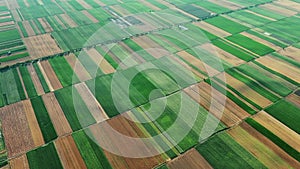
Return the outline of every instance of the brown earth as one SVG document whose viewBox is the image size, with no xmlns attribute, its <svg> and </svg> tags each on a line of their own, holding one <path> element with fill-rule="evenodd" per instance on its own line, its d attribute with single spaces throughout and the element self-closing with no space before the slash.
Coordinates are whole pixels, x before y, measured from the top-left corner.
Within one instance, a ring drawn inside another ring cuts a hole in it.
<svg viewBox="0 0 300 169">
<path fill-rule="evenodd" d="M 239 33 L 241 34 L 252 39 L 265 45 L 268 46 L 273 49 L 277 51 L 277 50 L 281 50 L 282 48 L 278 46 L 277 46 L 274 44 L 270 43 L 270 42 L 260 38 L 256 36 L 246 32 L 241 32 L 243 33 Z"/>
<path fill-rule="evenodd" d="M 54 93 L 49 93 L 44 95 L 43 94 L 42 98 L 45 104 L 45 106 L 47 110 L 53 124 L 58 136 L 62 136 L 64 135 L 72 132 L 72 130 L 58 102 L 55 97 Z"/>
<path fill-rule="evenodd" d="M 300 96 L 299 96 L 295 94 L 290 94 L 286 99 L 290 102 L 294 103 L 294 104 L 300 108 Z"/>
<path fill-rule="evenodd" d="M 261 112 L 260 112 L 253 117 L 253 119 L 262 125 L 273 133 L 284 141 L 292 147 L 299 152 L 300 152 L 300 135 L 295 132 L 276 119 L 267 113 L 263 111 Z"/>
<path fill-rule="evenodd" d="M 68 137 L 63 137 L 55 141 L 55 146 L 57 150 L 58 155 L 62 164 L 64 168 L 76 168 L 85 169 L 87 168 L 83 159 L 82 158 L 80 153 L 74 141 L 72 136 L 66 136 Z"/>
<path fill-rule="evenodd" d="M 73 21 L 68 14 L 62 14 L 60 15 L 67 24 L 72 28 L 79 26 L 76 24 L 77 23 Z"/>
<path fill-rule="evenodd" d="M 42 65 L 41 66 L 41 62 L 37 62 L 37 64 L 45 80 L 50 91 L 54 91 L 54 90 L 51 84 L 49 79 L 48 78 L 46 73 Z"/>
<path fill-rule="evenodd" d="M 41 132 L 40 128 L 38 123 L 33 109 L 30 100 L 26 100 L 22 102 L 23 104 L 24 110 L 26 114 L 26 116 L 29 126 L 35 147 L 41 146 L 41 145 L 45 144 L 42 133 Z"/>
<path fill-rule="evenodd" d="M 158 44 L 152 40 L 147 36 L 138 36 L 140 37 L 136 37 L 132 38 L 132 40 L 142 47 L 144 50 L 148 52 L 148 53 L 156 58 L 161 58 L 159 57 L 170 55 L 171 53 Z"/>
<path fill-rule="evenodd" d="M 217 47 L 210 43 L 206 43 L 202 45 L 201 44 L 201 49 L 202 47 L 204 51 L 205 50 L 209 52 L 214 56 L 219 58 L 221 63 L 222 59 L 223 60 L 227 62 L 228 63 L 229 63 L 234 66 L 237 66 L 242 64 L 246 62 L 233 55 L 225 51 L 220 48 Z"/>
<path fill-rule="evenodd" d="M 144 147 L 145 143 L 141 141 L 135 143 L 135 147 L 128 146 L 128 142 L 126 142 L 122 139 L 117 139 L 108 131 L 108 127 L 103 126 L 104 123 L 102 123 L 93 126 L 89 129 L 91 129 L 93 135 L 97 141 L 105 142 L 112 146 L 116 149 L 128 152 L 130 151 L 136 153 L 137 157 L 142 152 L 155 151 L 148 146 L 146 146 L 150 148 L 138 148 L 140 147 Z M 152 168 L 164 162 L 164 159 L 160 155 L 152 157 L 146 158 L 128 158 L 119 156 L 111 153 L 107 151 L 104 151 L 105 154 L 113 168 L 120 169 L 130 168 L 131 169 L 145 169 Z M 131 122 L 122 116 L 121 115 L 107 121 L 109 125 L 122 134 L 132 137 L 136 138 L 141 137 L 145 137 L 141 130 L 137 127 L 135 123 Z"/>
<path fill-rule="evenodd" d="M 272 103 L 272 102 L 255 91 L 248 86 L 244 83 L 235 78 L 230 75 L 226 73 L 225 72 L 226 79 L 226 83 L 231 86 L 242 94 L 249 99 L 257 104 L 261 107 L 266 107 Z"/>
<path fill-rule="evenodd" d="M 42 34 L 44 35 L 39 35 L 31 37 L 25 38 L 23 39 L 29 53 L 31 57 L 35 58 L 39 58 L 56 54 L 61 53 L 62 51 L 58 46 L 55 41 L 50 35 L 51 34 Z"/>
<path fill-rule="evenodd" d="M 57 90 L 61 88 L 62 88 L 62 86 L 53 69 L 48 61 L 49 60 L 47 60 L 39 62 L 41 66 L 42 66 L 46 76 L 50 83 L 52 88 L 54 89 L 52 90 Z"/>
<path fill-rule="evenodd" d="M 92 9 L 92 7 L 87 3 L 83 0 L 77 0 L 77 1 L 80 5 L 86 9 Z"/>
<path fill-rule="evenodd" d="M 82 13 L 82 14 L 86 16 L 94 23 L 98 23 L 99 21 L 87 11 L 85 10 L 84 10 L 80 12 Z"/>
<path fill-rule="evenodd" d="M 278 0 L 273 2 L 274 4 L 275 5 L 283 7 L 283 8 L 292 10 L 298 12 L 300 12 L 300 5 L 299 3 L 288 0 Z"/>
<path fill-rule="evenodd" d="M 0 117 L 2 124 L 2 130 L 5 142 L 7 153 L 8 151 L 8 157 L 12 157 L 18 155 L 34 148 L 35 147 L 30 128 L 27 120 L 25 111 L 22 102 L 17 102 L 19 103 L 12 104 L 8 106 L 6 106 L 0 109 Z"/>
<path fill-rule="evenodd" d="M 178 157 L 167 163 L 168 168 L 171 169 L 212 169 L 212 167 L 204 158 L 204 157 L 193 148 L 182 155 L 181 155 Z"/>
<path fill-rule="evenodd" d="M 300 54 L 300 49 L 296 48 L 292 46 L 290 46 L 286 48 L 279 51 L 280 54 L 288 57 L 298 62 L 300 62 L 300 56 L 299 58 Z"/>
<path fill-rule="evenodd" d="M 217 36 L 222 37 L 226 37 L 231 35 L 231 34 L 217 27 L 206 22 L 205 22 L 201 21 L 203 22 L 198 22 L 192 23 L 195 25 L 211 33 L 216 35 Z"/>
<path fill-rule="evenodd" d="M 297 12 L 281 7 L 273 3 L 272 4 L 268 4 L 262 5 L 260 7 L 265 9 L 270 10 L 272 11 L 288 17 L 288 16 L 292 16 L 296 14 L 297 14 Z"/>
<path fill-rule="evenodd" d="M 49 23 L 43 18 L 38 18 L 38 20 L 41 24 L 45 31 L 46 32 L 48 33 L 53 31 L 53 30 Z"/>
<path fill-rule="evenodd" d="M 32 36 L 36 35 L 34 31 L 29 22 L 30 21 L 24 21 L 22 22 L 26 31 L 28 35 L 28 36 Z"/>
<path fill-rule="evenodd" d="M 91 77 L 84 67 L 74 54 L 70 54 L 65 57 L 69 64 L 72 68 L 75 73 L 80 80 L 81 81 L 86 81 L 91 79 Z"/>
<path fill-rule="evenodd" d="M 224 7 L 232 10 L 240 9 L 242 6 L 239 5 L 229 1 L 225 0 L 208 0 L 211 2 Z"/>
<path fill-rule="evenodd" d="M 37 33 L 35 34 L 41 34 L 41 32 L 38 28 L 36 24 L 33 20 L 29 21 L 32 23 L 32 28 L 36 29 Z"/>
<path fill-rule="evenodd" d="M 8 22 L 4 22 L 0 23 L 0 27 L 9 25 L 13 25 L 14 23 L 14 21 L 10 21 Z"/>
<path fill-rule="evenodd" d="M 75 87 L 86 105 L 89 110 L 96 121 L 98 123 L 103 121 L 109 119 L 101 105 L 98 102 L 92 93 L 86 85 L 85 83 L 79 83 L 81 84 L 76 84 Z"/>
<path fill-rule="evenodd" d="M 178 55 L 185 60 L 199 69 L 204 72 L 207 73 L 209 72 L 210 76 L 213 76 L 219 73 L 219 72 L 208 65 L 204 63 L 200 60 L 198 59 L 194 56 L 185 51 L 180 51 L 182 52 L 178 52 L 177 55 Z"/>
<path fill-rule="evenodd" d="M 32 64 L 31 64 L 27 66 L 27 68 L 30 74 L 31 78 L 36 90 L 38 95 L 41 95 L 45 93 L 43 89 L 42 85 L 36 72 Z"/>
<path fill-rule="evenodd" d="M 11 13 L 13 17 L 16 22 L 22 21 L 22 20 L 19 15 L 15 9 L 14 9 L 10 11 L 12 12 Z"/>
<path fill-rule="evenodd" d="M 7 5 L 10 10 L 16 9 L 21 7 L 19 5 L 17 1 L 17 0 L 6 0 L 6 1 L 8 5 Z"/>
<path fill-rule="evenodd" d="M 92 48 L 86 51 L 87 53 L 92 59 L 97 65 L 98 63 L 99 68 L 106 74 L 114 73 L 115 71 L 115 70 L 105 58 L 94 48 Z"/>
<path fill-rule="evenodd" d="M 273 57 L 269 55 L 267 56 L 266 56 L 256 59 L 256 61 L 273 70 L 282 74 L 299 83 L 300 83 L 300 70 L 294 66 L 288 63 Z"/>
<path fill-rule="evenodd" d="M 29 166 L 26 155 L 25 154 L 21 156 L 20 157 L 14 158 L 9 161 L 10 167 L 12 169 L 29 169 Z"/>
</svg>

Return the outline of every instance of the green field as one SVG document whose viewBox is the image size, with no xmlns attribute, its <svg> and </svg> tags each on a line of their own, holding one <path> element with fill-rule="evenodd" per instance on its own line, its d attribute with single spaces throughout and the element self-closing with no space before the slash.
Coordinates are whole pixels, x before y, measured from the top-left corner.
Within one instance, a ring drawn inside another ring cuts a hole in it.
<svg viewBox="0 0 300 169">
<path fill-rule="evenodd" d="M 213 18 L 205 20 L 205 22 L 206 22 L 215 26 L 228 32 L 232 34 L 240 33 L 241 32 L 249 29 L 249 28 L 238 23 L 221 16 L 218 16 Z"/>
<path fill-rule="evenodd" d="M 25 86 L 26 90 L 27 93 L 29 98 L 31 98 L 37 96 L 37 91 L 36 93 L 35 87 L 33 83 L 29 72 L 26 66 L 27 65 L 19 67 L 20 72 Z"/>
</svg>

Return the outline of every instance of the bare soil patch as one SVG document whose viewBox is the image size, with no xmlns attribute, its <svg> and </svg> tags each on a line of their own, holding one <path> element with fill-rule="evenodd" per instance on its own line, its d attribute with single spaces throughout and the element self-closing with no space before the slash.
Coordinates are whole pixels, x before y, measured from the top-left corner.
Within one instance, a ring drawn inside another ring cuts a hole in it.
<svg viewBox="0 0 300 169">
<path fill-rule="evenodd" d="M 53 69 L 48 61 L 49 60 L 44 60 L 46 61 L 41 61 L 40 63 L 43 68 L 43 69 L 45 73 L 48 78 L 47 78 L 49 81 L 53 89 L 53 90 L 57 90 L 61 88 L 62 88 L 62 86 Z"/>
<path fill-rule="evenodd" d="M 41 95 L 45 93 L 42 86 L 37 74 L 32 64 L 31 64 L 27 66 L 27 68 L 29 72 L 34 85 L 38 95 Z"/>
<path fill-rule="evenodd" d="M 115 70 L 105 58 L 94 48 L 92 48 L 88 50 L 87 51 L 88 54 L 97 65 L 98 63 L 99 68 L 106 74 L 114 73 L 115 71 Z"/>
<path fill-rule="evenodd" d="M 67 24 L 72 28 L 79 26 L 76 24 L 78 23 L 76 23 L 71 19 L 69 15 L 65 14 L 62 14 L 60 15 Z"/>
<path fill-rule="evenodd" d="M 75 73 L 80 80 L 81 81 L 86 81 L 90 79 L 91 79 L 91 77 L 84 67 L 74 54 L 68 54 L 70 55 L 66 56 L 66 60 L 67 60 L 69 64 L 72 68 Z"/>
<path fill-rule="evenodd" d="M 14 158 L 9 161 L 10 167 L 12 169 L 29 169 L 29 166 L 27 158 L 25 154 L 19 157 L 15 158 Z"/>
</svg>

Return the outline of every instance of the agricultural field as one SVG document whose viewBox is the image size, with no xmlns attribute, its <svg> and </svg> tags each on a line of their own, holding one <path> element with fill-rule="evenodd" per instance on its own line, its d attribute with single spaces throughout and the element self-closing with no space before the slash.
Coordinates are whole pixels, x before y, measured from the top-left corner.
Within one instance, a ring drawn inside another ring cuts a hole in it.
<svg viewBox="0 0 300 169">
<path fill-rule="evenodd" d="M 77 168 L 90 169 L 201 169 L 277 168 L 300 168 L 300 58 L 299 26 L 300 22 L 300 0 L 294 0 L 109 0 L 0 0 L 0 168 L 57 169 Z"/>
</svg>

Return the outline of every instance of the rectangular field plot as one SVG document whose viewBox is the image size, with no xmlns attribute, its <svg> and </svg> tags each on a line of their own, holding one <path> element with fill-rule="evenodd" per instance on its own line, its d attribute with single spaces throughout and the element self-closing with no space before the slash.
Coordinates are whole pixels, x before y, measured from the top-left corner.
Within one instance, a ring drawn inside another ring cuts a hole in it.
<svg viewBox="0 0 300 169">
<path fill-rule="evenodd" d="M 208 19 L 204 21 L 215 26 L 228 32 L 232 34 L 235 34 L 246 30 L 249 29 L 249 28 L 238 23 L 221 16 L 220 16 L 209 19 Z"/>
<path fill-rule="evenodd" d="M 204 19 L 210 16 L 211 14 L 211 13 L 200 8 L 199 8 L 196 6 L 189 4 L 188 5 L 184 5 L 178 6 L 177 7 L 182 10 L 195 16 L 201 19 Z"/>
<path fill-rule="evenodd" d="M 255 27 L 262 26 L 273 21 L 275 20 L 273 20 L 261 17 L 249 12 L 245 11 L 236 11 L 238 12 L 234 12 L 227 15 L 229 16 L 236 19 L 241 21 L 242 22 L 249 24 L 250 24 Z"/>
</svg>

